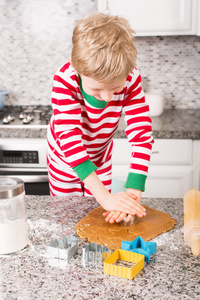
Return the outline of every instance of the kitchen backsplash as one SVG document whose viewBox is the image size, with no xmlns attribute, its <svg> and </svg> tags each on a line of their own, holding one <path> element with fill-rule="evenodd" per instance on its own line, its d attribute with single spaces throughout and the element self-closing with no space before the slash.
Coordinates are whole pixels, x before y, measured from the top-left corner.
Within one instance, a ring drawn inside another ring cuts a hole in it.
<svg viewBox="0 0 200 300">
<path fill-rule="evenodd" d="M 6 105 L 46 104 L 50 104 L 51 93 L 53 76 L 58 67 L 64 63 L 70 57 L 71 47 L 71 39 L 72 31 L 76 22 L 83 16 L 89 13 L 97 11 L 97 0 L 42 0 L 38 1 L 28 0 L 0 0 L 0 33 L 1 37 L 0 56 L 0 89 L 4 89 L 9 90 L 10 94 L 6 99 Z M 143 85 L 145 90 L 158 90 L 164 95 L 165 103 L 165 108 L 181 108 L 185 109 L 190 108 L 200 108 L 200 37 L 194 36 L 167 36 L 165 37 L 136 37 L 136 42 L 138 50 L 138 57 L 137 64 L 143 79 Z"/>
</svg>

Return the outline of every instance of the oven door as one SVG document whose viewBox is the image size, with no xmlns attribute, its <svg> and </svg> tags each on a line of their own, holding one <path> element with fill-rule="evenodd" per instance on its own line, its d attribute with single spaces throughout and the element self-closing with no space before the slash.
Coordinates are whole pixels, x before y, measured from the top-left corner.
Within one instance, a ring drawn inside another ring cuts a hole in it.
<svg viewBox="0 0 200 300">
<path fill-rule="evenodd" d="M 25 169 L 19 168 L 0 168 L 0 176 L 14 177 L 18 177 L 24 181 L 25 189 L 25 193 L 28 195 L 48 195 L 50 194 L 49 189 L 48 174 L 47 169 L 41 169 L 39 170 L 35 169 L 31 169 L 23 168 Z"/>
</svg>

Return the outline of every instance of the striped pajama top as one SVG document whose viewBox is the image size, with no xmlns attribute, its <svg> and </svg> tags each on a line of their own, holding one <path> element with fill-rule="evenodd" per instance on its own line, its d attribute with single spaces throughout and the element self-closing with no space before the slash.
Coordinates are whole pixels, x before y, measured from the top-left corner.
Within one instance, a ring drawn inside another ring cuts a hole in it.
<svg viewBox="0 0 200 300">
<path fill-rule="evenodd" d="M 114 135 L 123 110 L 125 114 L 125 121 L 127 125 L 125 132 L 132 147 L 132 154 L 130 158 L 130 167 L 125 187 L 137 189 L 144 191 L 145 185 L 151 153 L 153 138 L 151 134 L 151 120 L 148 115 L 149 108 L 145 101 L 145 96 L 141 86 L 141 77 L 136 67 L 128 76 L 124 88 L 120 93 L 115 93 L 109 102 L 100 101 L 85 93 L 82 87 L 81 79 L 68 61 L 55 73 L 52 94 L 52 103 L 53 113 L 50 123 L 47 138 L 50 148 L 55 149 L 54 153 L 60 157 L 65 159 L 81 180 L 85 178 L 99 167 L 111 157 Z"/>
</svg>

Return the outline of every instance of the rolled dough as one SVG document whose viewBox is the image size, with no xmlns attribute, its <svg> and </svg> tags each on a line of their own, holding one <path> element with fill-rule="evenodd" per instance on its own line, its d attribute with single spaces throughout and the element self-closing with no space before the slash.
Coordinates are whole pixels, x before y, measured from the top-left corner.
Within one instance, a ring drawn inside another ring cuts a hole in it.
<svg viewBox="0 0 200 300">
<path fill-rule="evenodd" d="M 144 205 L 143 205 L 146 209 L 146 216 L 142 218 L 138 218 L 133 222 L 127 223 L 123 222 L 111 224 L 105 221 L 105 219 L 102 214 L 103 214 L 104 210 L 101 206 L 97 208 L 88 213 L 88 215 L 79 221 L 76 226 L 76 231 L 81 239 L 87 239 L 90 243 L 94 242 L 103 246 L 107 246 L 110 250 L 114 250 L 121 247 L 121 241 L 133 241 L 136 237 L 140 236 L 146 241 L 150 240 L 161 233 L 166 232 L 172 229 L 177 222 L 168 214 Z"/>
</svg>

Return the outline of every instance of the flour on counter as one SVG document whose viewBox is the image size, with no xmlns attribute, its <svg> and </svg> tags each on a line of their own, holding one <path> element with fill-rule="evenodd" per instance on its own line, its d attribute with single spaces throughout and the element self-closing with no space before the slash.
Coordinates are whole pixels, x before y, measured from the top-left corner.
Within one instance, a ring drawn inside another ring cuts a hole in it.
<svg viewBox="0 0 200 300">
<path fill-rule="evenodd" d="M 35 253 L 35 255 L 37 255 L 41 257 L 45 257 L 49 258 L 49 256 L 47 253 L 47 247 L 53 239 L 60 238 L 64 235 L 66 235 L 65 226 L 61 225 L 61 224 L 49 222 L 51 221 L 46 219 L 41 219 L 34 221 L 36 220 L 33 221 L 29 219 L 27 220 L 29 231 L 29 239 L 30 237 L 29 245 L 29 249 Z"/>
<path fill-rule="evenodd" d="M 7 223 L 0 223 L 0 239 L 1 237 L 0 246 L 0 254 L 6 254 L 16 252 L 24 248 L 28 243 L 29 242 L 28 237 L 28 232 L 27 227 L 26 220 L 22 219 L 16 219 L 16 220 L 5 222 Z"/>
<path fill-rule="evenodd" d="M 36 221 L 31 221 L 29 218 L 27 221 L 29 229 L 29 235 L 30 239 L 36 239 L 41 241 L 45 239 L 49 236 L 53 237 L 58 238 L 61 236 L 62 236 L 63 226 L 59 224 L 54 223 L 50 223 L 50 221 L 45 219 L 41 219 Z"/>
<path fill-rule="evenodd" d="M 173 235 L 170 234 L 170 232 L 168 233 L 163 233 L 152 240 L 153 241 L 157 243 L 157 247 L 162 246 L 166 246 L 172 250 L 177 250 L 179 246 L 180 245 L 177 245 L 176 241 L 174 241 Z M 183 239 L 184 231 L 184 227 L 180 227 L 182 228 L 176 229 L 177 240 L 178 239 L 180 240 Z"/>
</svg>

